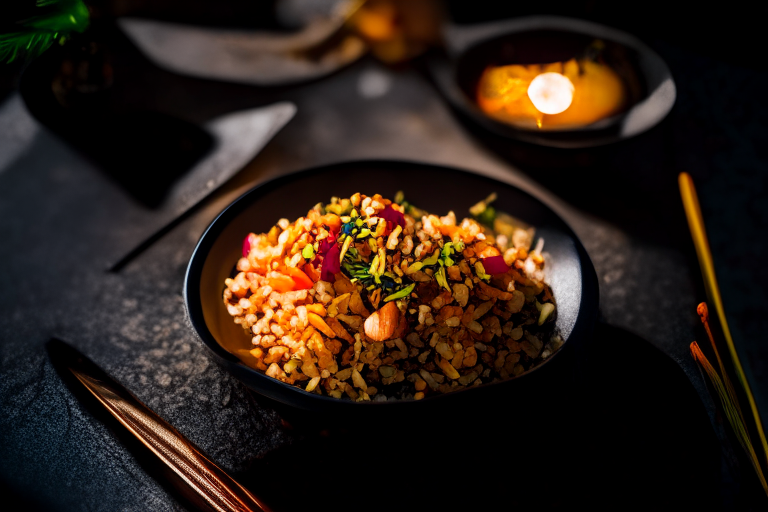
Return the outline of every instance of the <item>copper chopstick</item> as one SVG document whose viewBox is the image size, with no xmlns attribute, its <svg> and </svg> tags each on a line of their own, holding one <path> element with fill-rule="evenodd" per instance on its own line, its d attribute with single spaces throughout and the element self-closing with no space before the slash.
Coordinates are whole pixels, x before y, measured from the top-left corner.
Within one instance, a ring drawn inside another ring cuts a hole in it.
<svg viewBox="0 0 768 512">
<path fill-rule="evenodd" d="M 108 411 L 196 493 L 196 498 L 214 510 L 222 512 L 272 512 L 265 504 L 210 460 L 175 428 L 146 406 L 128 391 L 70 345 L 60 340 L 50 340 L 48 347 L 49 353 L 56 363 L 69 370 Z"/>
</svg>

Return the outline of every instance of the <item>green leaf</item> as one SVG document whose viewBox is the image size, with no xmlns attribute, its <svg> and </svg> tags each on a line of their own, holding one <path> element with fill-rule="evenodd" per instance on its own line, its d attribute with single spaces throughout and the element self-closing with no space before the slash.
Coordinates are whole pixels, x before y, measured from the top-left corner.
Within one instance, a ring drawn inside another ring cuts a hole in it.
<svg viewBox="0 0 768 512">
<path fill-rule="evenodd" d="M 55 39 L 56 34 L 41 34 L 29 32 L 31 33 L 22 33 L 0 34 L 0 61 L 12 62 L 21 54 L 25 53 L 32 56 L 39 55 L 49 47 Z"/>
<path fill-rule="evenodd" d="M 17 23 L 21 28 L 10 33 L 0 34 L 0 61 L 12 62 L 23 54 L 28 59 L 35 58 L 50 47 L 57 39 L 62 43 L 74 32 L 82 33 L 87 27 L 89 23 L 89 12 L 82 0 L 38 0 L 36 6 L 46 12 L 21 21 Z"/>
<path fill-rule="evenodd" d="M 71 31 L 82 32 L 87 28 L 89 21 L 89 15 L 88 10 L 82 0 L 61 0 L 55 1 L 51 0 L 46 2 L 42 6 L 39 1 L 37 7 L 52 7 L 51 12 L 46 14 L 33 17 L 23 22 L 25 27 L 40 31 L 43 30 L 53 32 L 69 32 Z"/>
</svg>

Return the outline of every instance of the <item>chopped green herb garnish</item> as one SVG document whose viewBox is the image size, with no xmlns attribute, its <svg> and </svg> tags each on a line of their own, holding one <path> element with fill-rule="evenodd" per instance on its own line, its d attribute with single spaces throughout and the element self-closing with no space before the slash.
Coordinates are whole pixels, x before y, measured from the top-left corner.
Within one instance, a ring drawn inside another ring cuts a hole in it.
<svg viewBox="0 0 768 512">
<path fill-rule="evenodd" d="M 384 298 L 384 302 L 388 302 L 392 300 L 400 299 L 406 297 L 411 294 L 415 287 L 415 283 L 411 283 L 411 284 L 392 294 Z"/>
<path fill-rule="evenodd" d="M 423 260 L 422 259 L 423 266 L 431 266 L 437 264 L 440 257 L 441 251 L 439 250 L 435 250 L 429 257 Z"/>
<path fill-rule="evenodd" d="M 480 223 L 487 226 L 492 227 L 496 216 L 496 211 L 494 207 L 489 205 L 485 208 L 481 214 L 476 217 L 476 220 Z"/>
<path fill-rule="evenodd" d="M 411 274 L 421 270 L 424 265 L 424 262 L 418 261 L 412 264 L 407 268 L 405 273 L 407 274 Z"/>
<path fill-rule="evenodd" d="M 490 194 L 487 198 L 477 203 L 468 209 L 470 213 L 479 223 L 492 227 L 496 215 L 496 211 L 494 207 L 490 206 L 491 203 L 496 200 L 497 196 L 495 192 Z"/>
<path fill-rule="evenodd" d="M 419 219 L 424 216 L 428 215 L 428 212 L 424 211 L 410 203 L 406 200 L 403 191 L 398 191 L 395 195 L 394 203 L 401 205 L 406 213 L 410 215 L 415 219 Z"/>
<path fill-rule="evenodd" d="M 342 271 L 350 278 L 351 282 L 360 282 L 367 290 L 372 291 L 379 288 L 388 294 L 394 293 L 411 284 L 410 280 L 404 283 L 403 279 L 392 273 L 384 270 L 386 267 L 382 263 L 380 253 L 375 254 L 370 263 L 364 261 L 360 255 L 358 250 L 351 245 L 343 256 L 342 263 Z"/>
<path fill-rule="evenodd" d="M 442 264 L 447 267 L 451 266 L 455 264 L 455 260 L 450 256 L 458 252 L 459 253 L 463 250 L 464 246 L 463 242 L 459 242 L 456 244 L 452 242 L 447 242 L 443 247 L 440 256 Z"/>
<path fill-rule="evenodd" d="M 344 240 L 342 248 L 340 252 L 340 261 L 343 261 L 345 254 L 348 250 L 353 240 L 351 237 L 348 237 Z"/>
<path fill-rule="evenodd" d="M 438 284 L 447 290 L 451 292 L 451 289 L 447 282 L 445 272 L 445 268 L 441 266 L 435 273 L 434 275 Z"/>
<path fill-rule="evenodd" d="M 352 204 L 350 200 L 345 198 L 340 200 L 334 197 L 335 198 L 331 198 L 331 204 L 325 205 L 325 211 L 328 212 L 333 213 L 340 216 L 350 214 L 353 208 Z"/>
<path fill-rule="evenodd" d="M 485 281 L 489 281 L 491 277 L 491 276 L 486 273 L 483 265 L 481 261 L 477 261 L 474 266 L 475 266 L 476 275 L 481 279 Z"/>
<path fill-rule="evenodd" d="M 378 253 L 373 259 L 369 268 L 369 273 L 374 276 L 378 276 L 379 260 L 379 258 Z"/>
</svg>

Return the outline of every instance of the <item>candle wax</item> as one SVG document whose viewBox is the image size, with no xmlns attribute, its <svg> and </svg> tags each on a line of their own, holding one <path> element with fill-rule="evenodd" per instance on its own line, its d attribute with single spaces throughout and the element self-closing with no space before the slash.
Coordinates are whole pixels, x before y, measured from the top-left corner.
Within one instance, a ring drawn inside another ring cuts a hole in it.
<svg viewBox="0 0 768 512">
<path fill-rule="evenodd" d="M 485 113 L 501 121 L 525 128 L 554 129 L 558 130 L 578 128 L 618 113 L 624 108 L 627 96 L 623 82 L 614 70 L 606 65 L 588 60 L 572 59 L 566 62 L 537 65 L 510 65 L 487 68 L 480 79 L 477 91 L 477 103 Z M 528 96 L 528 89 L 535 76 L 549 72 L 560 73 L 569 79 L 573 85 L 573 98 L 569 107 L 563 112 L 556 114 L 544 114 L 538 110 Z"/>
</svg>

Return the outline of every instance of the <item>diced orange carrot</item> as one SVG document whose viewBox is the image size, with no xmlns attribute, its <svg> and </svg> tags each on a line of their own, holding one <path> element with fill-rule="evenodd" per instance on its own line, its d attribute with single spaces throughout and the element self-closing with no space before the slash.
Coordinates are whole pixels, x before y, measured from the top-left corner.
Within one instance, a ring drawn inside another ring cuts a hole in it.
<svg viewBox="0 0 768 512">
<path fill-rule="evenodd" d="M 290 277 L 286 275 L 282 275 L 278 276 L 273 275 L 267 279 L 267 284 L 274 290 L 278 292 L 283 293 L 294 290 L 295 288 L 295 284 L 294 280 Z"/>
<path fill-rule="evenodd" d="M 320 280 L 321 275 L 319 271 L 310 263 L 304 265 L 303 269 L 307 276 L 314 282 L 316 282 Z"/>
<path fill-rule="evenodd" d="M 458 226 L 452 225 L 440 225 L 439 229 L 442 235 L 450 237 L 452 237 L 455 232 L 460 229 Z"/>
<path fill-rule="evenodd" d="M 287 267 L 284 272 L 289 275 L 293 279 L 294 283 L 294 290 L 308 289 L 312 288 L 314 283 L 306 273 L 299 269 L 294 267 Z"/>
<path fill-rule="evenodd" d="M 477 255 L 482 258 L 486 258 L 500 255 L 499 251 L 496 247 L 488 245 Z"/>
<path fill-rule="evenodd" d="M 320 219 L 321 224 L 328 226 L 332 232 L 338 232 L 341 226 L 341 220 L 339 216 L 333 213 L 324 214 Z"/>
</svg>

